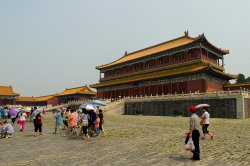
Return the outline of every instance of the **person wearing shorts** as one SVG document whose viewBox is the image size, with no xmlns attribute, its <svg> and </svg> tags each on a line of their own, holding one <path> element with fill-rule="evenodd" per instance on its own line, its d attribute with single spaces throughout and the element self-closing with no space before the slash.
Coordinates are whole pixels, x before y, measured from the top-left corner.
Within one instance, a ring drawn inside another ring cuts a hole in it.
<svg viewBox="0 0 250 166">
<path fill-rule="evenodd" d="M 206 107 L 202 107 L 203 114 L 202 114 L 201 118 L 203 122 L 202 127 L 203 132 L 203 136 L 201 138 L 202 140 L 206 139 L 206 134 L 209 134 L 211 139 L 214 139 L 215 135 L 208 131 L 210 116 L 210 114 L 208 112 L 208 108 Z"/>
<path fill-rule="evenodd" d="M 61 112 L 58 108 L 57 113 L 55 117 L 56 120 L 55 125 L 55 132 L 54 132 L 56 135 L 58 127 L 61 135 L 61 131 L 62 119 Z"/>
</svg>

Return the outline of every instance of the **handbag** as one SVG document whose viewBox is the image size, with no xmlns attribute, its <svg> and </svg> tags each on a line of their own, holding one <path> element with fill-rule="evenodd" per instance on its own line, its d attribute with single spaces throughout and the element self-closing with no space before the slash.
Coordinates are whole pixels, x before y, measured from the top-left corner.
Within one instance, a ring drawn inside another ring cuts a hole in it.
<svg viewBox="0 0 250 166">
<path fill-rule="evenodd" d="M 200 120 L 200 125 L 202 126 L 204 123 L 203 119 Z"/>
<path fill-rule="evenodd" d="M 17 123 L 18 124 L 20 124 L 20 120 L 18 118 Z"/>
<path fill-rule="evenodd" d="M 188 141 L 185 145 L 185 149 L 188 150 L 194 151 L 195 149 L 195 148 L 192 138 L 190 137 Z"/>
</svg>

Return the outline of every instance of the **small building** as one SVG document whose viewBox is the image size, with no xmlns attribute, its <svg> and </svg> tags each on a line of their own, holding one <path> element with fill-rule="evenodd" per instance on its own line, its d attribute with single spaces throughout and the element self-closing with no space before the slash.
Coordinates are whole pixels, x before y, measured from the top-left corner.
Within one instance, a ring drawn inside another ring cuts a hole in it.
<svg viewBox="0 0 250 166">
<path fill-rule="evenodd" d="M 87 86 L 82 86 L 80 87 L 79 87 L 67 89 L 57 95 L 59 105 L 60 104 L 67 103 L 71 101 L 86 100 L 92 99 L 96 97 L 96 92 L 95 92 L 92 90 Z"/>
<path fill-rule="evenodd" d="M 32 97 L 23 96 L 19 96 L 16 100 L 16 104 L 24 106 L 37 106 L 37 103 L 36 98 L 32 96 Z"/>
<path fill-rule="evenodd" d="M 124 56 L 110 63 L 96 67 L 96 69 L 100 70 L 100 76 L 99 83 L 89 86 L 97 89 L 97 98 L 114 98 L 112 99 L 134 96 L 149 96 L 154 95 L 181 93 L 214 91 L 219 90 L 223 90 L 223 85 L 236 77 L 235 75 L 225 73 L 224 62 L 224 56 L 230 52 L 228 51 L 217 47 L 210 43 L 203 34 L 193 38 L 189 36 L 188 32 L 185 32 L 184 36 L 152 46 L 130 53 L 126 52 Z"/>
<path fill-rule="evenodd" d="M 248 90 L 250 90 L 250 82 L 245 82 L 243 83 L 228 84 L 225 84 L 224 87 L 225 92 L 227 90 L 232 90 L 230 91 L 237 90 L 241 90 L 239 89 L 245 90 L 243 89 Z"/>
<path fill-rule="evenodd" d="M 48 95 L 49 96 L 32 97 L 34 96 L 30 97 L 21 96 L 17 98 L 17 102 L 15 103 L 19 104 L 23 106 L 45 106 L 50 105 L 54 106 L 58 104 L 58 100 L 56 96 L 57 95 Z"/>
<path fill-rule="evenodd" d="M 13 92 L 12 86 L 0 86 L 0 106 L 3 105 L 15 105 L 16 103 L 16 98 L 20 95 L 17 93 Z"/>
</svg>

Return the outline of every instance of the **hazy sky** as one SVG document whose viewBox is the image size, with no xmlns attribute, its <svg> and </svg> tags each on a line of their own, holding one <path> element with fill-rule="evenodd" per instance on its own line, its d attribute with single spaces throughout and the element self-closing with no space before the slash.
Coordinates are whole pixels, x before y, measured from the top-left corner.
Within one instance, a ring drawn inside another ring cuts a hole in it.
<svg viewBox="0 0 250 166">
<path fill-rule="evenodd" d="M 178 37 L 182 36 L 187 29 L 190 35 L 194 37 L 204 33 L 208 40 L 216 46 L 230 50 L 230 54 L 225 56 L 225 71 L 234 74 L 243 73 L 246 77 L 250 76 L 250 69 L 249 64 L 250 60 L 250 9 L 250 0 L 244 0 L 235 1 L 231 0 L 211 0 L 207 1 L 195 0 L 182 0 L 177 1 L 163 0 L 94 0 L 90 1 L 84 0 L 43 0 L 39 1 L 31 0 L 0 0 L 0 85 L 12 85 L 15 92 L 19 93 L 23 96 L 38 96 L 51 94 L 63 91 L 64 89 L 89 84 L 97 83 L 99 78 L 99 73 L 95 66 L 111 62 L 124 55 L 125 51 L 131 52 Z"/>
</svg>

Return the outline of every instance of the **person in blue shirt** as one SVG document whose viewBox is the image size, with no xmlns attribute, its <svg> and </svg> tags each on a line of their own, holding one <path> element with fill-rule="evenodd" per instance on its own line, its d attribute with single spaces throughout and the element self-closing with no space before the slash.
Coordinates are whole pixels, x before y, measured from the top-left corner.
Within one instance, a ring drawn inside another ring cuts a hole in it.
<svg viewBox="0 0 250 166">
<path fill-rule="evenodd" d="M 6 112 L 6 108 L 3 107 L 1 111 L 1 113 L 2 119 L 6 119 L 6 115 L 5 117 Z"/>
<path fill-rule="evenodd" d="M 58 127 L 61 135 L 61 126 L 63 121 L 62 120 L 61 112 L 62 111 L 58 110 L 56 115 L 55 118 L 56 122 L 55 127 L 55 133 L 54 131 L 55 135 L 57 132 Z"/>
</svg>

